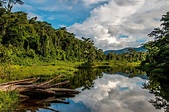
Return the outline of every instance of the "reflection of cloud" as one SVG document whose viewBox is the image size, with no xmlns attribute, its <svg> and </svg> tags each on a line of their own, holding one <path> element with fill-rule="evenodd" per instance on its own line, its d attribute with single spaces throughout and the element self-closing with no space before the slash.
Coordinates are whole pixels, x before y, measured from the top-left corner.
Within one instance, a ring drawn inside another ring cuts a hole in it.
<svg viewBox="0 0 169 112">
<path fill-rule="evenodd" d="M 142 89 L 141 86 L 147 80 L 142 79 L 138 77 L 133 78 L 129 78 L 124 76 L 118 75 L 104 75 L 103 78 L 99 79 L 98 78 L 95 82 L 94 87 L 89 90 L 86 90 L 81 93 L 74 98 L 75 102 L 81 102 L 91 109 L 91 112 L 162 112 L 162 110 L 157 110 L 147 101 L 151 98 L 154 98 L 154 95 L 150 94 L 147 90 Z"/>
</svg>

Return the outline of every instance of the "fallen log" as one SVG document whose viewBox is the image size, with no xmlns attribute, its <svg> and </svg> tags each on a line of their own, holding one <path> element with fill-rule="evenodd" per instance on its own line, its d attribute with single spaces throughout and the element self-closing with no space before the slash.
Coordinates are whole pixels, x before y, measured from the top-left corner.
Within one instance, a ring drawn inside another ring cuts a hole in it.
<svg viewBox="0 0 169 112">
<path fill-rule="evenodd" d="M 69 81 L 65 81 L 63 82 L 58 83 L 56 84 L 50 85 L 47 87 L 57 87 L 65 85 L 71 82 Z"/>
<path fill-rule="evenodd" d="M 14 84 L 14 85 L 21 84 L 26 84 L 30 83 L 30 84 L 34 82 L 35 82 L 41 78 L 30 78 L 28 79 L 19 80 L 15 81 L 11 81 L 6 83 L 2 83 L 1 82 L 0 87 L 7 85 Z"/>
<path fill-rule="evenodd" d="M 69 83 L 71 81 L 63 81 L 65 82 L 56 83 L 58 84 L 53 84 L 49 85 L 50 84 L 46 83 L 47 85 L 44 85 L 44 83 L 42 84 L 34 84 L 24 85 L 20 85 L 16 84 L 15 86 L 15 84 L 11 84 L 5 85 L 0 86 L 0 90 L 3 91 L 12 91 L 16 90 L 20 92 L 24 91 L 28 89 L 33 89 L 31 90 L 36 89 L 44 89 L 53 88 L 57 87 L 62 86 Z M 27 82 L 23 82 L 22 84 L 29 84 Z M 32 82 L 34 82 L 33 80 Z"/>
<path fill-rule="evenodd" d="M 41 86 L 47 85 L 53 81 L 59 78 L 61 78 L 61 75 L 58 76 L 48 81 L 47 81 L 40 83 L 35 84 Z"/>
<path fill-rule="evenodd" d="M 57 96 L 74 96 L 74 94 L 76 94 L 80 93 L 79 91 L 72 89 L 62 88 L 58 88 L 69 83 L 69 81 L 59 82 L 60 83 L 51 84 L 51 82 L 60 78 L 61 77 L 60 75 L 47 81 L 41 82 L 36 82 L 41 78 L 32 78 L 20 80 L 14 81 L 9 82 L 0 84 L 0 91 L 7 91 L 5 92 L 14 91 L 18 91 L 20 97 L 24 99 L 39 98 L 46 98 L 54 96 L 58 97 Z"/>
</svg>

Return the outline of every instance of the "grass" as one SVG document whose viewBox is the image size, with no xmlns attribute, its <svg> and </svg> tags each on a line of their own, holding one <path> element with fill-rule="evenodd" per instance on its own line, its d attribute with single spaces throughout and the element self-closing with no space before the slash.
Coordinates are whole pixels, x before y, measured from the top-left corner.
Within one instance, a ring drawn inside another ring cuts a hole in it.
<svg viewBox="0 0 169 112">
<path fill-rule="evenodd" d="M 141 63 L 139 62 L 133 62 L 117 61 L 100 61 L 92 63 L 92 65 L 82 65 L 83 62 L 76 62 L 64 61 L 60 61 L 56 60 L 56 61 L 48 63 L 46 62 L 41 63 L 37 64 L 29 65 L 6 65 L 0 66 L 0 72 L 1 70 L 0 77 L 0 83 L 3 82 L 5 82 L 13 80 L 22 79 L 32 77 L 37 77 L 41 76 L 50 77 L 58 75 L 62 75 L 68 77 L 70 77 L 75 74 L 73 73 L 79 69 L 76 67 L 85 68 L 115 68 L 121 66 L 130 66 L 135 67 L 139 65 Z M 81 65 L 83 66 L 80 66 Z"/>
<path fill-rule="evenodd" d="M 5 111 L 9 112 L 14 111 L 16 109 L 18 100 L 18 96 L 17 92 L 13 91 L 15 92 L 4 92 L 0 91 L 0 111 L 3 112 L 7 112 Z"/>
<path fill-rule="evenodd" d="M 74 72 L 78 70 L 77 67 L 78 66 L 83 62 L 72 62 L 60 61 L 56 61 L 52 63 L 42 63 L 41 65 L 37 64 L 39 65 L 30 65 L 32 66 L 26 65 L 10 65 L 8 66 L 8 70 L 4 70 L 5 73 L 1 73 L 1 77 L 0 82 L 5 82 L 13 80 L 22 79 L 30 77 L 33 77 L 46 76 L 50 77 L 58 75 L 63 75 L 64 77 L 64 75 L 68 77 L 68 76 L 72 76 L 74 73 Z M 0 66 L 0 69 L 4 69 L 4 66 Z"/>
</svg>

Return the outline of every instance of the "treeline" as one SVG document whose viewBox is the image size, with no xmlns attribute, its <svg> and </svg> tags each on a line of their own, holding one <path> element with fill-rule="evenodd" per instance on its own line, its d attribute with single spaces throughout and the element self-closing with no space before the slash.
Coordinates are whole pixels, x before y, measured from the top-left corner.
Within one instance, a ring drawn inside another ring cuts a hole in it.
<svg viewBox="0 0 169 112">
<path fill-rule="evenodd" d="M 108 53 L 106 56 L 106 60 L 113 60 L 124 61 L 131 62 L 144 61 L 147 53 L 145 52 L 138 52 L 131 48 L 130 48 L 128 52 L 125 52 L 121 54 L 112 53 Z"/>
</svg>

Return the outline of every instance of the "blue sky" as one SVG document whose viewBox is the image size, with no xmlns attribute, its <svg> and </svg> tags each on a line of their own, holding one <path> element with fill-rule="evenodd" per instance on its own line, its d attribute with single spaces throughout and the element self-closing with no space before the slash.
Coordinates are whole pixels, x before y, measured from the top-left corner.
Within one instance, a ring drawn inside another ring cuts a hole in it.
<svg viewBox="0 0 169 112">
<path fill-rule="evenodd" d="M 153 39 L 148 37 L 147 38 L 147 34 L 151 32 L 155 27 L 159 27 L 161 23 L 160 24 L 160 19 L 162 15 L 169 11 L 169 0 L 23 0 L 24 5 L 15 5 L 12 11 L 16 11 L 20 10 L 24 11 L 28 13 L 28 18 L 32 17 L 37 16 L 39 21 L 46 21 L 52 24 L 53 28 L 58 28 L 66 26 L 69 32 L 75 33 L 76 37 L 79 38 L 84 37 L 93 39 L 96 46 L 104 50 L 113 49 L 119 49 L 127 47 L 138 47 L 143 43 Z"/>
<path fill-rule="evenodd" d="M 68 27 L 74 24 L 75 23 L 81 23 L 87 18 L 90 16 L 90 11 L 97 7 L 98 6 L 103 4 L 107 2 L 102 1 L 97 3 L 92 4 L 90 7 L 83 3 L 86 3 L 81 0 L 41 0 L 37 1 L 31 0 L 22 0 L 24 1 L 24 5 L 20 6 L 21 5 L 16 5 L 13 10 L 14 11 L 19 11 L 21 10 L 29 13 L 29 17 L 37 16 L 38 18 L 38 20 L 50 22 L 54 28 L 59 28 L 63 26 L 67 26 Z"/>
</svg>

